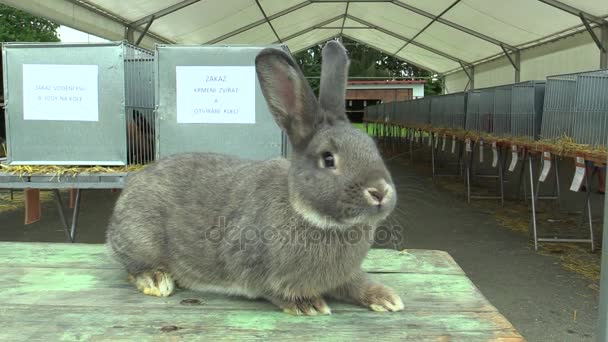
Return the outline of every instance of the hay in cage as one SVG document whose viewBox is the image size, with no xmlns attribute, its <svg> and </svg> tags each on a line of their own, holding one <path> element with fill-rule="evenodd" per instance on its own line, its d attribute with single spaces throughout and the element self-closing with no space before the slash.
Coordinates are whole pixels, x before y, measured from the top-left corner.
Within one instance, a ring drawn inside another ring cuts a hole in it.
<svg viewBox="0 0 608 342">
<path fill-rule="evenodd" d="M 118 173 L 127 173 L 136 172 L 142 170 L 147 165 L 134 165 L 114 167 L 102 166 L 93 166 L 89 167 L 75 166 L 37 165 L 23 165 L 13 166 L 0 164 L 0 171 L 21 177 L 32 175 L 52 175 L 58 178 L 65 177 L 74 177 L 80 174 Z"/>
</svg>

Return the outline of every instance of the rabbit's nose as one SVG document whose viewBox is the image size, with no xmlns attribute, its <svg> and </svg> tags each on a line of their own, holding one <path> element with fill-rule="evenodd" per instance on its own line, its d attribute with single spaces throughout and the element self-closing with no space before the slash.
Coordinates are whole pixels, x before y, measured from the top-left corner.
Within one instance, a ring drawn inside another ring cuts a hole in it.
<svg viewBox="0 0 608 342">
<path fill-rule="evenodd" d="M 373 205 L 380 205 L 385 197 L 388 191 L 388 187 L 384 187 L 381 191 L 376 188 L 370 188 L 366 189 L 366 194 L 369 202 Z"/>
</svg>

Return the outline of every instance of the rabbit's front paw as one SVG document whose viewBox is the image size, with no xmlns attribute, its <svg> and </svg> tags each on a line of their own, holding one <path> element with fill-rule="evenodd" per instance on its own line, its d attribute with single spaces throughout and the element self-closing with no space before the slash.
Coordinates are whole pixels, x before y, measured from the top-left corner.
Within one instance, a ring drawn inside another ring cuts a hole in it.
<svg viewBox="0 0 608 342">
<path fill-rule="evenodd" d="M 279 306 L 284 312 L 293 315 L 304 315 L 308 316 L 321 315 L 330 315 L 331 311 L 324 299 L 321 297 L 317 297 L 315 298 L 300 298 L 295 300 L 289 301 L 279 301 L 273 300 L 273 302 Z"/>
<path fill-rule="evenodd" d="M 165 297 L 171 295 L 175 287 L 175 283 L 170 274 L 163 271 L 158 270 L 156 271 L 150 271 L 139 273 L 135 275 L 129 275 L 129 280 L 135 285 L 138 290 L 147 295 L 162 297 Z"/>
<path fill-rule="evenodd" d="M 369 285 L 365 290 L 363 304 L 367 306 L 373 311 L 382 312 L 390 311 L 392 312 L 404 310 L 404 305 L 400 297 L 390 288 L 381 284 L 374 283 Z"/>
</svg>

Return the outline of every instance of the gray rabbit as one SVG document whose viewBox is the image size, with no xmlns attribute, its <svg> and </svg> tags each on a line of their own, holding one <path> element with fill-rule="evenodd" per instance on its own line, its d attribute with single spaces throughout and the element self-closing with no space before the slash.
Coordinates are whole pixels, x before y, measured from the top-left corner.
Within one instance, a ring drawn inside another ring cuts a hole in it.
<svg viewBox="0 0 608 342">
<path fill-rule="evenodd" d="M 394 209 L 396 202 L 395 187 L 373 140 L 350 124 L 345 114 L 345 91 L 349 62 L 346 51 L 338 41 L 330 41 L 323 49 L 322 75 L 319 100 L 315 96 L 294 60 L 281 50 L 269 48 L 259 52 L 255 62 L 257 74 L 264 96 L 277 123 L 287 133 L 293 148 L 293 156 L 288 160 L 249 161 L 212 153 L 196 153 L 177 155 L 160 160 L 130 178 L 115 207 L 107 234 L 107 244 L 112 255 L 127 268 L 131 282 L 144 294 L 168 297 L 176 287 L 267 299 L 288 313 L 300 315 L 331 314 L 323 297 L 330 297 L 362 305 L 376 311 L 403 311 L 403 302 L 392 289 L 372 280 L 360 268 L 371 246 L 375 227 Z"/>
</svg>

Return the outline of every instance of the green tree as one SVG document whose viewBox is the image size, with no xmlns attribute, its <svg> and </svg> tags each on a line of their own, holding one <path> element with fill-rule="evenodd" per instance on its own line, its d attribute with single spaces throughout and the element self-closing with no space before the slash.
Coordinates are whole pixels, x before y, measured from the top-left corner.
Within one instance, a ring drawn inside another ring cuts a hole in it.
<svg viewBox="0 0 608 342">
<path fill-rule="evenodd" d="M 442 79 L 432 80 L 433 74 L 429 71 L 417 67 L 411 64 L 362 44 L 344 37 L 343 42 L 347 49 L 351 60 L 349 75 L 351 80 L 364 77 L 382 77 L 389 80 L 395 77 L 428 77 L 427 82 L 425 85 L 425 95 L 431 95 L 440 94 L 442 87 Z M 318 91 L 321 60 L 321 50 L 323 45 L 319 44 L 299 53 L 294 56 L 306 76 L 309 77 L 309 82 L 316 94 Z"/>
<path fill-rule="evenodd" d="M 57 32 L 59 25 L 46 19 L 34 16 L 28 13 L 11 7 L 6 5 L 0 5 L 0 41 L 5 42 L 60 42 Z"/>
</svg>

